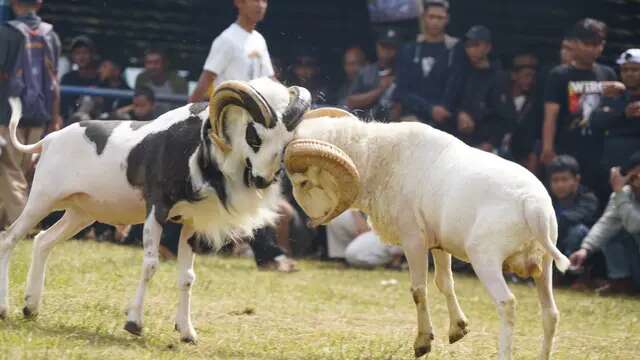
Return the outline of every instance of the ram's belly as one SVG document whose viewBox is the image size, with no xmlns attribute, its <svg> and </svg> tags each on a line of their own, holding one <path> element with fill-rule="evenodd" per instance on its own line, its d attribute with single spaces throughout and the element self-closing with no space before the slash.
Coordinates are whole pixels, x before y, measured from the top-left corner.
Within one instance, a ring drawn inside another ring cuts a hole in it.
<svg viewBox="0 0 640 360">
<path fill-rule="evenodd" d="M 61 201 L 58 208 L 74 208 L 79 210 L 98 222 L 114 225 L 126 225 L 130 224 L 143 223 L 145 219 L 146 209 L 145 203 L 140 195 L 137 191 L 131 189 L 130 191 L 86 193 L 75 193 Z"/>
</svg>

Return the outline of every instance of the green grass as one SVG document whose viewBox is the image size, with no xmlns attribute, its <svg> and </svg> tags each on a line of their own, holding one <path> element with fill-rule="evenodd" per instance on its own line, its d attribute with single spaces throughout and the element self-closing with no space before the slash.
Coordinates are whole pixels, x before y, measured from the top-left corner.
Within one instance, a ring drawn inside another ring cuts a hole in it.
<svg viewBox="0 0 640 360">
<path fill-rule="evenodd" d="M 9 319 L 0 323 L 0 358 L 15 359 L 379 359 L 412 359 L 416 323 L 414 306 L 409 291 L 408 273 L 403 272 L 346 270 L 335 264 L 302 261 L 300 273 L 284 274 L 256 271 L 252 260 L 211 256 L 197 257 L 195 269 L 198 277 L 193 290 L 193 321 L 200 338 L 197 345 L 182 344 L 173 328 L 177 298 L 175 262 L 163 262 L 155 276 L 146 298 L 144 332 L 142 337 L 131 336 L 122 329 L 126 319 L 124 310 L 135 289 L 141 266 L 142 250 L 117 245 L 78 241 L 69 241 L 56 247 L 50 258 L 43 305 L 37 320 L 24 320 L 20 314 L 25 279 L 30 259 L 31 241 L 24 241 L 17 247 L 11 262 L 11 307 Z M 640 359 L 640 300 L 628 298 L 604 298 L 563 290 L 555 290 L 561 317 L 555 350 L 555 359 Z M 471 334 L 452 346 L 447 343 L 448 320 L 445 302 L 429 278 L 429 304 L 436 337 L 430 359 L 494 359 L 496 354 L 498 322 L 495 309 L 478 281 L 472 277 L 455 274 L 457 291 L 461 304 L 471 323 Z M 534 359 L 539 349 L 542 331 L 535 289 L 522 285 L 510 285 L 518 300 L 515 342 L 515 359 Z M 382 286 L 381 280 L 398 279 L 398 285 Z"/>
</svg>

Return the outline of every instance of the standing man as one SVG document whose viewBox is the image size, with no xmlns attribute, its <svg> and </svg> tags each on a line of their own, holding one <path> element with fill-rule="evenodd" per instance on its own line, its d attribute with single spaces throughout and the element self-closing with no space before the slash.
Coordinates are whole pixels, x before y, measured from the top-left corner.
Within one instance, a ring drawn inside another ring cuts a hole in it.
<svg viewBox="0 0 640 360">
<path fill-rule="evenodd" d="M 61 125 L 59 87 L 57 83 L 57 69 L 61 46 L 58 35 L 53 31 L 53 26 L 41 20 L 37 15 L 43 0 L 11 0 L 11 6 L 16 18 L 0 27 L 0 137 L 7 140 L 0 157 L 0 229 L 13 222 L 21 212 L 26 202 L 27 188 L 26 174 L 32 165 L 30 158 L 16 150 L 9 140 L 8 124 L 10 117 L 10 108 L 7 100 L 11 96 L 19 96 L 23 104 L 23 117 L 16 135 L 22 143 L 34 143 L 41 139 L 47 126 L 57 130 Z"/>
<path fill-rule="evenodd" d="M 223 81 L 230 80 L 242 80 L 247 81 L 262 77 L 274 77 L 274 71 L 266 42 L 263 36 L 255 29 L 258 23 L 263 20 L 266 14 L 268 4 L 268 0 L 234 0 L 234 4 L 238 10 L 237 20 L 224 31 L 214 40 L 196 88 L 190 98 L 191 102 L 204 101 L 208 99 L 212 89 Z"/>
<path fill-rule="evenodd" d="M 268 0 L 234 0 L 234 4 L 238 10 L 237 20 L 224 31 L 214 40 L 209 54 L 207 58 L 197 86 L 190 98 L 191 102 L 207 101 L 213 88 L 222 82 L 228 80 L 239 80 L 248 81 L 256 78 L 270 77 L 275 80 L 274 71 L 266 42 L 262 35 L 255 29 L 258 23 L 263 20 L 266 14 L 268 4 Z M 270 226 L 256 230 L 254 239 L 248 243 L 252 248 L 258 268 L 266 270 L 275 270 L 285 272 L 296 271 L 295 262 L 287 257 L 282 249 L 276 245 L 276 229 Z"/>
<path fill-rule="evenodd" d="M 630 49 L 621 54 L 617 62 L 620 66 L 621 79 L 627 90 L 622 95 L 615 97 L 605 97 L 599 107 L 592 113 L 591 123 L 594 128 L 604 131 L 603 166 L 608 169 L 620 165 L 640 148 L 640 49 Z"/>
<path fill-rule="evenodd" d="M 448 69 L 454 63 L 454 46 L 458 43 L 458 39 L 445 34 L 445 29 L 449 21 L 449 2 L 445 0 L 424 0 L 422 17 L 423 31 L 415 42 L 406 45 L 399 51 L 396 69 L 396 88 L 393 98 L 396 103 L 396 111 L 401 114 L 403 120 L 419 121 L 440 127 L 449 121 L 451 115 L 443 105 L 442 101 Z"/>
<path fill-rule="evenodd" d="M 600 165 L 603 139 L 602 133 L 593 129 L 590 123 L 590 116 L 599 105 L 603 95 L 619 94 L 624 89 L 624 85 L 616 81 L 616 75 L 612 68 L 596 63 L 603 51 L 607 29 L 605 23 L 592 19 L 583 19 L 574 25 L 566 38 L 573 44 L 571 63 L 557 66 L 551 71 L 546 84 L 544 99 L 544 123 L 542 133 L 542 150 L 541 159 L 544 164 L 548 164 L 557 154 L 564 153 L 575 157 L 583 170 L 584 184 L 593 189 L 601 199 L 607 195 L 605 172 Z"/>
</svg>

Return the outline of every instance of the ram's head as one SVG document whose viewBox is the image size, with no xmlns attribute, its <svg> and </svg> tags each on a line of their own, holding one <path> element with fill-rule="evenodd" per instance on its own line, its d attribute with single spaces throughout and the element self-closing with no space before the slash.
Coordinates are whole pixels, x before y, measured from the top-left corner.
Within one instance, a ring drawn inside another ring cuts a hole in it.
<svg viewBox="0 0 640 360">
<path fill-rule="evenodd" d="M 274 183 L 281 168 L 282 153 L 285 146 L 293 137 L 293 131 L 300 122 L 303 114 L 308 110 L 311 102 L 310 93 L 304 88 L 293 86 L 288 88 L 266 77 L 248 82 L 236 81 L 227 81 L 220 84 L 215 90 L 210 100 L 208 131 L 209 137 L 221 152 L 233 159 L 240 159 L 244 164 L 244 181 L 247 186 L 254 186 L 258 188 L 265 188 Z"/>
<path fill-rule="evenodd" d="M 313 225 L 315 226 L 327 223 L 350 207 L 356 199 L 360 191 L 360 176 L 352 159 L 343 151 L 335 145 L 319 140 L 308 138 L 298 138 L 287 145 L 284 158 L 285 168 L 293 186 L 293 194 L 295 199 L 310 218 Z M 346 111 L 334 108 L 322 108 L 307 112 L 302 119 L 309 119 L 327 117 L 354 116 Z"/>
</svg>

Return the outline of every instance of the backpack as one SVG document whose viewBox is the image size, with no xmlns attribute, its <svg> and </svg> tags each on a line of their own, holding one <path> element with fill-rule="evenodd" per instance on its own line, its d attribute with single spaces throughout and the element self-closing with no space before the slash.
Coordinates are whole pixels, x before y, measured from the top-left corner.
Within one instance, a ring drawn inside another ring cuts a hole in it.
<svg viewBox="0 0 640 360">
<path fill-rule="evenodd" d="M 11 72 L 9 86 L 11 95 L 21 98 L 23 110 L 23 118 L 44 123 L 51 121 L 54 91 L 57 86 L 57 80 L 55 67 L 57 62 L 57 44 L 54 40 L 53 25 L 43 22 L 35 29 L 31 29 L 27 24 L 14 20 L 7 23 L 20 32 L 25 38 L 24 46 L 18 53 L 18 57 Z"/>
</svg>

